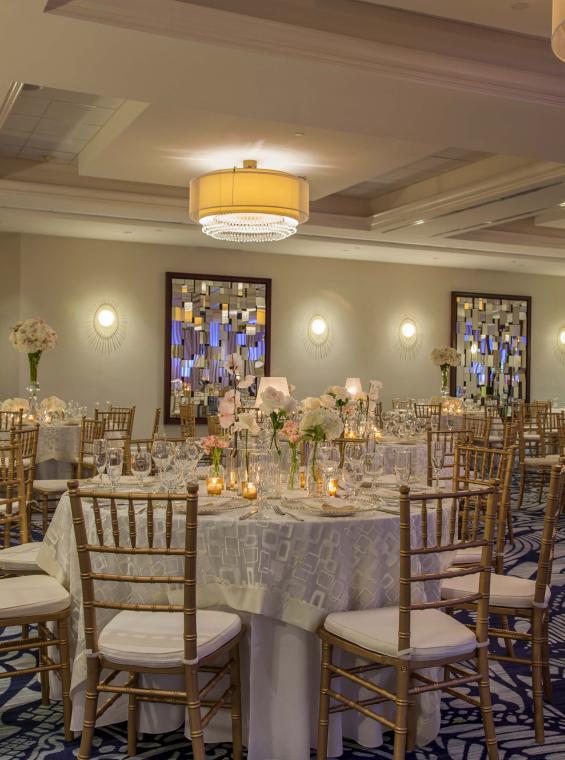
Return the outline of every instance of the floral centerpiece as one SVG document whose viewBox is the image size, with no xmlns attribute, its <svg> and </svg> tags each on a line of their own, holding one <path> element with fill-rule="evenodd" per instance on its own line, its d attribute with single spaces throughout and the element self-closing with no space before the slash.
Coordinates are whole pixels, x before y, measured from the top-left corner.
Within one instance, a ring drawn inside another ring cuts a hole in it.
<svg viewBox="0 0 565 760">
<path fill-rule="evenodd" d="M 347 410 L 351 405 L 352 401 L 351 396 L 345 387 L 337 386 L 329 386 L 320 398 L 321 406 L 328 409 L 336 409 L 342 421 L 343 421 Z"/>
<path fill-rule="evenodd" d="M 53 414 L 62 415 L 65 411 L 67 403 L 55 395 L 51 395 L 40 402 L 39 407 L 40 412 L 43 412 Z"/>
<path fill-rule="evenodd" d="M 25 414 L 29 409 L 29 403 L 27 399 L 15 397 L 6 399 L 1 405 L 0 403 L 0 408 L 2 411 L 13 412 L 17 412 L 21 409 Z"/>
<path fill-rule="evenodd" d="M 53 350 L 57 342 L 57 334 L 44 320 L 37 318 L 31 318 L 22 322 L 18 322 L 10 331 L 9 339 L 14 348 L 21 352 L 27 353 L 29 362 L 30 378 L 30 383 L 37 383 L 37 373 L 39 361 L 44 350 Z"/>
<path fill-rule="evenodd" d="M 217 435 L 209 435 L 202 439 L 202 447 L 212 461 L 211 469 L 214 475 L 218 478 L 222 476 L 222 451 L 227 448 L 228 442 L 224 439 Z"/>
<path fill-rule="evenodd" d="M 297 401 L 291 396 L 287 395 L 273 387 L 269 385 L 261 395 L 259 401 L 259 409 L 267 416 L 268 416 L 272 426 L 271 447 L 274 447 L 278 454 L 282 454 L 278 439 L 279 432 L 283 429 L 285 422 L 296 409 L 298 405 Z"/>
<path fill-rule="evenodd" d="M 321 399 L 317 399 L 319 406 L 315 406 L 316 399 L 305 399 L 311 408 L 306 409 L 300 422 L 299 429 L 304 439 L 311 441 L 313 445 L 309 457 L 307 476 L 310 491 L 316 493 L 321 489 L 321 474 L 317 465 L 317 451 L 319 443 L 326 441 L 331 441 L 339 438 L 343 431 L 344 425 L 339 413 L 335 410 L 322 406 Z"/>
<path fill-rule="evenodd" d="M 227 429 L 231 428 L 236 420 L 238 415 L 237 411 L 241 404 L 241 390 L 248 388 L 254 383 L 256 379 L 254 375 L 247 375 L 242 377 L 244 370 L 244 362 L 240 354 L 236 353 L 228 354 L 225 365 L 230 377 L 230 382 L 231 388 L 227 391 L 219 405 L 219 419 L 220 425 L 223 429 Z"/>
<path fill-rule="evenodd" d="M 287 483 L 287 488 L 293 490 L 297 488 L 298 481 L 297 480 L 299 472 L 299 452 L 298 448 L 302 438 L 300 432 L 298 423 L 293 420 L 286 420 L 280 432 L 282 439 L 288 441 L 290 456 L 290 460 Z"/>
<path fill-rule="evenodd" d="M 451 367 L 457 367 L 460 363 L 460 356 L 454 347 L 436 347 L 431 353 L 431 359 L 434 365 L 441 367 L 442 380 L 441 395 L 445 396 L 449 395 L 449 371 Z"/>
</svg>

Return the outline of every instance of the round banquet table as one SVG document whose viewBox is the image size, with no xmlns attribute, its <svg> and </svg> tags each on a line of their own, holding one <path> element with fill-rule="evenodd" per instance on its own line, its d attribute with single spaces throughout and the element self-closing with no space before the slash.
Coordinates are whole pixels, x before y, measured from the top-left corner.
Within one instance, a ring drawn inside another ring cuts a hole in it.
<svg viewBox="0 0 565 760">
<path fill-rule="evenodd" d="M 310 760 L 310 748 L 316 745 L 320 651 L 316 630 L 329 612 L 382 607 L 398 604 L 399 548 L 399 515 L 393 512 L 365 511 L 350 517 L 328 518 L 305 510 L 293 509 L 303 522 L 269 511 L 271 519 L 237 519 L 247 507 L 234 510 L 226 499 L 224 512 L 198 516 L 197 606 L 230 609 L 239 612 L 247 629 L 242 644 L 242 674 L 244 742 L 248 749 L 248 760 Z M 71 592 L 72 729 L 82 730 L 86 669 L 86 653 L 80 575 L 68 493 L 62 496 L 39 553 L 38 564 Z M 329 757 L 341 756 L 343 735 L 371 748 L 382 744 L 381 725 L 350 711 L 333 716 L 330 725 Z M 159 733 L 177 729 L 184 722 L 184 708 L 145 702 L 140 706 L 140 732 Z M 417 742 L 424 745 L 435 738 L 440 724 L 439 694 L 426 693 L 417 701 Z M 206 742 L 230 741 L 229 711 L 215 716 L 204 732 Z M 124 721 L 127 715 L 127 699 L 122 697 L 102 716 L 99 725 Z M 143 682 L 165 688 L 182 688 L 181 676 L 145 677 Z M 422 558 L 421 570 L 435 573 L 449 557 L 430 553 Z M 184 516 L 180 510 L 173 515 L 173 533 L 178 545 L 184 540 Z M 414 585 L 414 598 L 437 598 L 437 584 L 429 583 L 424 586 Z M 136 601 L 157 601 L 155 588 L 135 584 Z M 114 599 L 119 592 L 128 595 L 126 584 L 105 584 L 101 588 Z M 96 570 L 113 566 L 115 555 L 96 555 Z M 182 603 L 182 590 L 168 587 L 164 601 Z M 172 557 L 166 574 L 182 574 L 182 558 Z M 385 686 L 392 687 L 392 670 L 374 676 Z M 112 610 L 98 610 L 100 628 L 116 613 Z M 420 511 L 411 514 L 412 531 L 420 531 Z M 142 556 L 143 574 L 152 574 L 151 557 Z M 127 535 L 127 508 L 119 515 L 120 529 Z M 87 529 L 95 536 L 90 513 L 86 511 Z M 202 498 L 200 508 L 209 509 L 210 500 Z M 342 659 L 342 666 L 352 665 L 352 659 Z M 384 713 L 392 719 L 392 709 Z M 128 571 L 141 572 L 140 566 Z"/>
</svg>

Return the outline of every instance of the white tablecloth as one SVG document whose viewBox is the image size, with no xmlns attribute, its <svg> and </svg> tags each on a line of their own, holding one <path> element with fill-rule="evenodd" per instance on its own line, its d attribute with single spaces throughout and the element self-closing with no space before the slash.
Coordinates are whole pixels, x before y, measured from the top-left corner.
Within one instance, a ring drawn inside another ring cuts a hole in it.
<svg viewBox="0 0 565 760">
<path fill-rule="evenodd" d="M 200 516 L 198 527 L 198 605 L 227 607 L 240 612 L 248 628 L 243 645 L 243 681 L 245 742 L 248 747 L 248 760 L 308 760 L 311 746 L 315 746 L 319 680 L 319 641 L 314 631 L 329 612 L 394 605 L 398 600 L 399 516 L 381 512 L 363 513 L 350 518 L 330 519 L 302 512 L 304 523 L 272 514 L 273 519 L 238 521 L 239 510 L 212 516 Z M 59 579 L 70 590 L 73 601 L 71 627 L 73 652 L 72 689 L 74 731 L 82 728 L 86 660 L 79 570 L 68 495 L 62 497 L 46 536 L 38 561 L 42 568 Z M 356 715 L 340 714 L 331 723 L 330 756 L 341 755 L 341 735 L 349 736 L 367 746 L 378 746 L 382 740 L 380 725 Z M 183 710 L 143 702 L 139 730 L 151 732 L 170 731 L 183 723 Z M 428 693 L 419 702 L 418 739 L 421 744 L 433 740 L 439 728 L 439 697 Z M 227 717 L 218 717 L 207 727 L 206 742 L 230 739 Z M 126 719 L 126 702 L 121 700 L 103 716 L 104 724 Z M 174 535 L 183 540 L 184 517 L 180 512 L 174 516 Z M 426 571 L 438 570 L 437 555 L 427 555 Z M 181 560 L 172 558 L 167 573 L 181 574 Z M 414 588 L 415 597 L 438 592 L 427 584 L 426 589 Z M 419 531 L 420 515 L 415 511 L 412 516 L 413 531 Z M 151 558 L 144 557 L 144 573 L 151 574 Z M 97 555 L 101 563 L 116 561 L 111 555 Z M 101 609 L 100 622 L 116 613 Z M 156 593 L 136 585 L 135 592 Z M 124 509 L 123 529 L 127 531 L 127 517 Z M 116 584 L 103 584 L 114 588 L 109 593 L 116 595 Z"/>
<path fill-rule="evenodd" d="M 384 454 L 384 467 L 386 475 L 394 472 L 395 458 L 396 452 L 401 450 L 410 452 L 411 462 L 411 475 L 425 478 L 427 471 L 427 444 L 425 440 L 420 438 L 401 440 L 392 436 L 385 435 L 378 444 L 378 448 L 383 450 Z"/>
</svg>

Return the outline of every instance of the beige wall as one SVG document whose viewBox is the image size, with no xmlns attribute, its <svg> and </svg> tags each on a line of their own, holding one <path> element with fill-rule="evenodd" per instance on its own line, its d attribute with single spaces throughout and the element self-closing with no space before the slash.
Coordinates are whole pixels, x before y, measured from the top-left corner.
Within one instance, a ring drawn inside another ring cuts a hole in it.
<svg viewBox="0 0 565 760">
<path fill-rule="evenodd" d="M 154 408 L 163 404 L 165 271 L 271 277 L 273 281 L 272 375 L 286 375 L 297 387 L 298 397 L 319 393 L 328 383 L 343 383 L 347 375 L 383 380 L 385 402 L 398 395 L 424 396 L 438 392 L 439 372 L 428 360 L 432 347 L 450 342 L 450 291 L 462 288 L 533 296 L 532 369 L 532 392 L 535 397 L 565 397 L 565 369 L 554 350 L 557 331 L 565 321 L 564 280 L 559 278 L 451 269 L 293 257 L 261 252 L 257 253 L 26 235 L 21 235 L 21 317 L 40 315 L 55 327 L 61 340 L 56 351 L 43 357 L 39 372 L 42 393 L 80 400 L 91 405 L 95 402 L 135 403 L 139 410 L 136 428 L 137 435 L 148 435 Z M 127 334 L 121 349 L 107 356 L 93 352 L 87 341 L 87 321 L 92 309 L 108 298 L 116 303 L 127 319 Z M 304 348 L 308 318 L 318 311 L 329 321 L 333 346 L 326 360 L 314 359 Z M 398 348 L 398 325 L 405 314 L 415 319 L 421 331 L 421 351 L 415 359 L 403 359 Z M 27 369 L 22 356 L 18 385 L 10 372 L 4 396 L 24 392 Z"/>
<path fill-rule="evenodd" d="M 16 352 L 8 341 L 8 335 L 10 328 L 19 320 L 20 264 L 20 235 L 4 233 L 0 235 L 0 400 L 9 396 L 15 395 L 18 385 L 18 356 Z"/>
</svg>

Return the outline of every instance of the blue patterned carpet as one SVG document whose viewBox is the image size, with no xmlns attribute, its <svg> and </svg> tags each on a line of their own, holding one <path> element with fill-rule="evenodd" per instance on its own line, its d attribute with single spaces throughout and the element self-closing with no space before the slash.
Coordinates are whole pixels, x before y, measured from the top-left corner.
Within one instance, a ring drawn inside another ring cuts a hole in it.
<svg viewBox="0 0 565 760">
<path fill-rule="evenodd" d="M 541 747 L 534 742 L 530 675 L 528 669 L 492 663 L 491 683 L 500 756 L 504 760 L 517 760 L 525 758 L 551 758 L 563 760 L 565 755 L 565 532 L 561 525 L 556 551 L 552 599 L 552 618 L 550 630 L 552 658 L 551 667 L 554 695 L 553 705 L 545 705 L 546 744 Z M 65 746 L 62 736 L 62 714 L 58 702 L 43 708 L 40 703 L 39 688 L 34 676 L 0 680 L 0 760 L 70 760 L 77 755 L 78 741 Z M 408 756 L 413 760 L 480 760 L 487 757 L 483 745 L 482 726 L 478 712 L 464 702 L 445 696 L 442 703 L 442 730 L 436 742 Z M 516 513 L 516 545 L 508 552 L 507 569 L 522 577 L 531 577 L 535 571 L 543 519 L 542 507 L 530 504 Z M 138 757 L 147 760 L 191 760 L 192 753 L 184 736 L 179 733 L 159 736 L 146 736 L 138 744 Z M 126 757 L 126 726 L 121 725 L 96 731 L 93 757 L 114 760 Z M 348 742 L 342 760 L 367 760 L 373 758 L 392 758 L 390 735 L 388 743 L 373 751 Z M 230 745 L 208 746 L 207 757 L 211 760 L 231 760 Z M 24 656 L 12 655 L 10 660 L 4 659 L 0 667 L 7 671 L 23 665 Z M 2 638 L 7 638 L 11 632 L 5 630 Z"/>
</svg>

